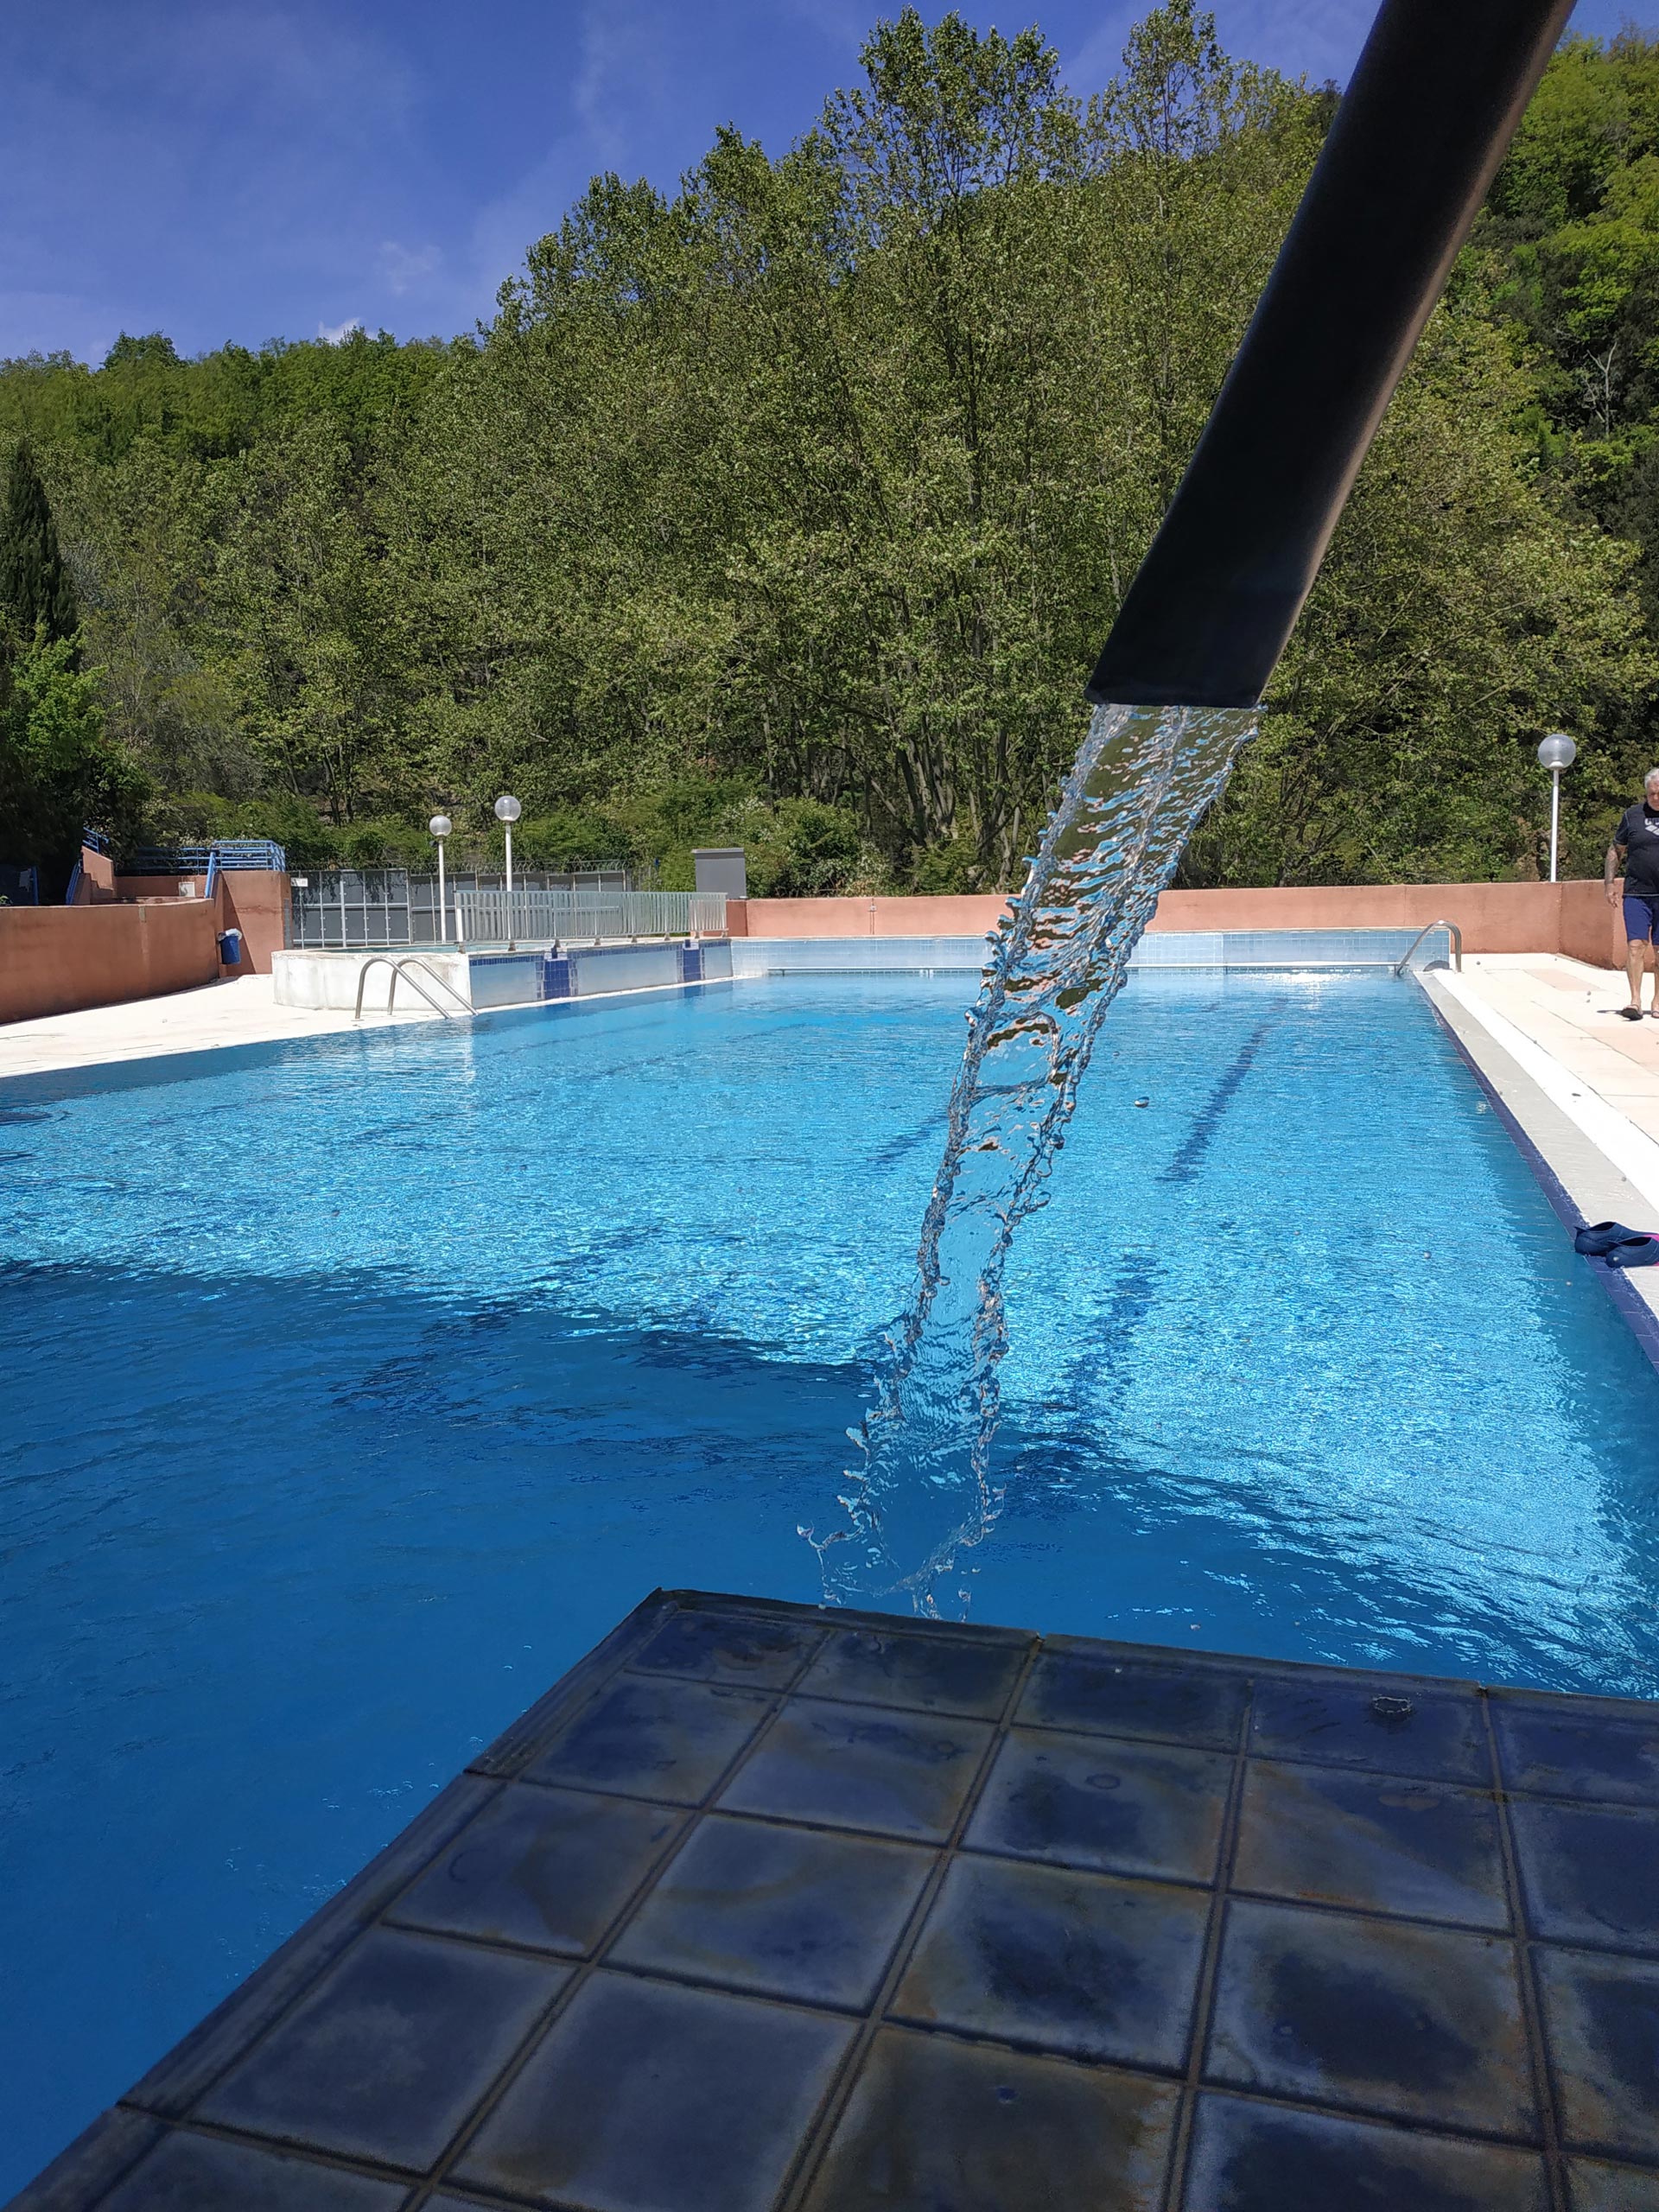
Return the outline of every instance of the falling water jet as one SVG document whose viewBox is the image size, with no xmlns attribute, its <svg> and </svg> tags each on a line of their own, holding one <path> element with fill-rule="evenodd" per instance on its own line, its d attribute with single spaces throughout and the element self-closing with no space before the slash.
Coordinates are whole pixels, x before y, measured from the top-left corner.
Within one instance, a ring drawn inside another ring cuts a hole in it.
<svg viewBox="0 0 1659 2212">
<path fill-rule="evenodd" d="M 950 1101 L 944 1153 L 923 1223 L 917 1282 L 839 1501 L 846 1521 L 813 1542 L 830 1601 L 904 1598 L 928 1614 L 968 1593 L 950 1588 L 960 1556 L 989 1534 L 1005 1502 L 990 1469 L 1007 1329 L 1001 1284 L 1018 1224 L 1039 1205 L 1100 1026 L 1195 823 L 1224 788 L 1382 415 L 1572 8 L 1566 0 L 1384 0 L 1278 259 L 1176 497 L 1132 585 L 1086 690 L 1096 713 L 1022 889 L 994 941 Z"/>
</svg>

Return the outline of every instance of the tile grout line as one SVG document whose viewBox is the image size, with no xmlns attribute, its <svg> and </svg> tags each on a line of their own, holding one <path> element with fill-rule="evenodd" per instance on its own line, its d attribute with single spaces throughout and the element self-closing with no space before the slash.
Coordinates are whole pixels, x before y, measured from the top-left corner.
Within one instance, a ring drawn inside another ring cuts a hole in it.
<svg viewBox="0 0 1659 2212">
<path fill-rule="evenodd" d="M 1250 1737 L 1255 1718 L 1255 1680 L 1248 1678 L 1226 1806 L 1217 1846 L 1213 1888 L 1204 1953 L 1192 2006 L 1188 2060 L 1166 2177 L 1165 2212 L 1179 2212 L 1185 2192 L 1197 2112 L 1212 2020 L 1238 1835 L 1242 1821 L 1242 1801 L 1250 1759 Z"/>
<path fill-rule="evenodd" d="M 1517 1852 L 1512 1828 L 1510 1799 L 1489 1698 L 1483 1694 L 1481 1704 L 1506 1887 L 1510 1901 L 1517 1982 L 1535 2100 L 1552 2212 L 1570 2212 L 1565 2162 L 1556 2117 L 1554 2085 L 1545 2037 L 1541 1993 L 1536 1981 Z"/>
<path fill-rule="evenodd" d="M 1040 1637 L 1033 1637 L 992 1726 L 992 1732 L 945 1840 L 932 1846 L 937 1859 L 893 1946 L 887 1966 L 833 2080 L 806 2130 L 773 2199 L 774 2212 L 800 2212 L 861 2075 L 870 2049 L 887 2020 L 886 2014 L 940 1893 L 990 1772 L 1007 1739 L 1007 1730 L 1044 1644 Z"/>
<path fill-rule="evenodd" d="M 466 2154 L 559 2021 L 607 1960 L 611 1948 L 628 1928 L 642 1902 L 683 1852 L 721 1796 L 766 1739 L 791 1700 L 797 1685 L 820 1653 L 830 1630 L 819 1630 L 787 1681 L 770 1688 L 771 1710 L 746 1743 L 728 1761 L 696 1806 L 677 1808 L 685 1816 L 683 1827 L 668 1849 L 655 1860 L 620 1906 L 585 1960 L 562 1961 L 571 1968 L 568 1980 L 502 2068 L 410 2196 L 402 2212 L 415 2212 L 448 2183 L 454 2164 Z M 677 1605 L 663 1622 L 654 1625 L 651 1641 L 676 1618 L 721 1619 L 723 1616 Z M 610 1680 L 627 1670 L 629 1661 L 625 1657 Z M 675 1679 L 709 1681 L 709 1677 L 680 1677 Z M 712 1688 L 738 1687 L 715 1681 Z"/>
</svg>

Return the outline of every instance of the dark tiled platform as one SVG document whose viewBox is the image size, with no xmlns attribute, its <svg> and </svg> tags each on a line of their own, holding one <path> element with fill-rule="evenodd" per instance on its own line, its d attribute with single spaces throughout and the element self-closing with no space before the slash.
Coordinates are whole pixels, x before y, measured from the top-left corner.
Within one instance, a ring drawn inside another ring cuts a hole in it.
<svg viewBox="0 0 1659 2212">
<path fill-rule="evenodd" d="M 481 1757 L 406 1833 L 16 2202 L 15 2212 L 1659 2212 L 1659 1707 L 1055 1639 L 679 1593 L 653 1598 Z"/>
</svg>

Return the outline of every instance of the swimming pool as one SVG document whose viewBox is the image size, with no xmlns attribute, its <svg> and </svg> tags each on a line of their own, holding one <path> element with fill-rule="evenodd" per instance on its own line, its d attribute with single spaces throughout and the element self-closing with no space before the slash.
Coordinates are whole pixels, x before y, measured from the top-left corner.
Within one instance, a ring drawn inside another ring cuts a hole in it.
<svg viewBox="0 0 1659 2212">
<path fill-rule="evenodd" d="M 432 1791 L 655 1583 L 816 1598 L 816 1563 L 796 1524 L 830 1518 L 875 1333 L 903 1301 L 973 978 L 810 976 L 0 1084 L 0 1942 L 10 1990 L 0 2016 L 0 2190 L 17 2185 L 407 1820 Z M 1010 1270 L 1004 1453 L 1017 1488 L 973 1579 L 975 1617 L 1055 1630 L 1649 1694 L 1659 1689 L 1659 1382 L 1414 986 L 1357 974 L 1137 974 L 1110 1017 L 1046 1211 L 1027 1227 Z"/>
</svg>

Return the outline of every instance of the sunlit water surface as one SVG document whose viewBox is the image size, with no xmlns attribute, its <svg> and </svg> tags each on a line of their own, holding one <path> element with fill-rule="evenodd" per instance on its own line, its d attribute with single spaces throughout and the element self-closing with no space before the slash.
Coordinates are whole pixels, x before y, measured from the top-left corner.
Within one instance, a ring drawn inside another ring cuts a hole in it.
<svg viewBox="0 0 1659 2212">
<path fill-rule="evenodd" d="M 655 1584 L 816 1598 L 820 1573 L 797 1524 L 826 1523 L 880 1344 L 909 1292 L 975 977 L 795 978 L 196 1059 L 143 1074 L 0 1084 L 0 2190 L 17 2185 L 396 1831 L 465 1760 Z M 1659 1382 L 1413 984 L 1353 975 L 1135 974 L 1098 1044 L 1044 1209 L 1014 1240 L 1005 1281 L 1010 1339 L 992 1479 L 1019 1474 L 991 1535 L 960 1560 L 975 1618 L 1211 1649 L 1401 1666 L 1567 1688 L 1659 1693 Z"/>
</svg>

